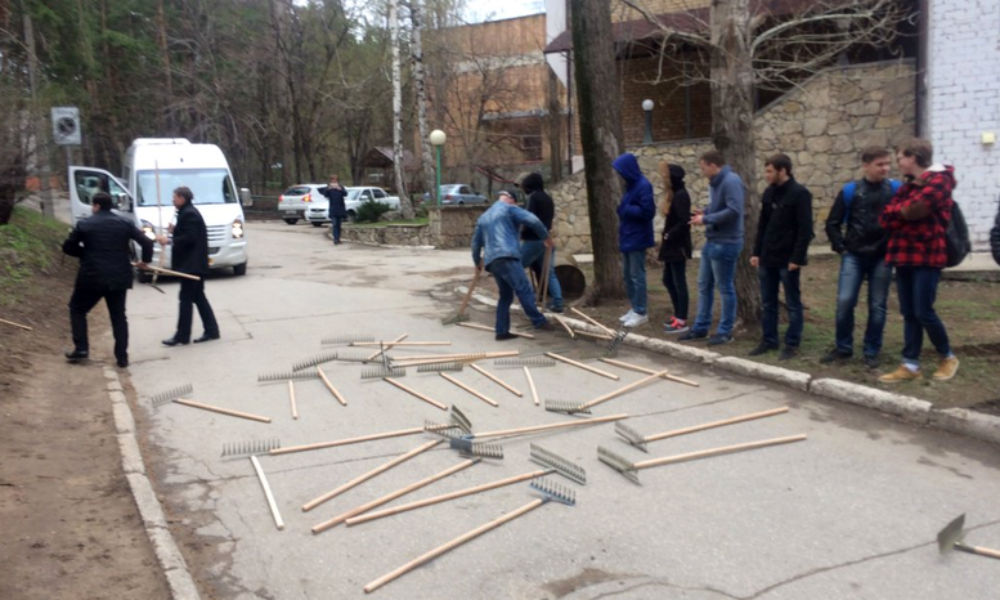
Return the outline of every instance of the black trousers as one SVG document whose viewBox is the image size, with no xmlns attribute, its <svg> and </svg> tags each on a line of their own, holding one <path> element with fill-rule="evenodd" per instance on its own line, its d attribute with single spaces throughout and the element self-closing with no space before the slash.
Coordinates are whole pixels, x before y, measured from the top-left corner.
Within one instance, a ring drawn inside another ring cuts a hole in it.
<svg viewBox="0 0 1000 600">
<path fill-rule="evenodd" d="M 102 298 L 106 301 L 115 341 L 114 355 L 119 362 L 127 362 L 128 336 L 128 327 L 126 315 L 126 289 L 116 290 L 111 290 L 96 288 L 85 288 L 77 286 L 74 290 L 68 305 L 70 314 L 71 331 L 75 350 L 83 352 L 89 352 L 87 314 Z"/>
<path fill-rule="evenodd" d="M 179 295 L 179 313 L 176 332 L 173 339 L 186 343 L 190 341 L 193 315 L 192 305 L 196 306 L 203 325 L 205 336 L 219 336 L 219 328 L 212 309 L 204 293 L 204 282 L 185 279 L 181 279 Z"/>
<path fill-rule="evenodd" d="M 679 260 L 681 261 L 664 262 L 663 267 L 662 281 L 668 292 L 674 307 L 674 311 L 673 316 L 686 321 L 689 309 L 689 294 L 685 271 L 686 269 L 686 260 Z"/>
</svg>

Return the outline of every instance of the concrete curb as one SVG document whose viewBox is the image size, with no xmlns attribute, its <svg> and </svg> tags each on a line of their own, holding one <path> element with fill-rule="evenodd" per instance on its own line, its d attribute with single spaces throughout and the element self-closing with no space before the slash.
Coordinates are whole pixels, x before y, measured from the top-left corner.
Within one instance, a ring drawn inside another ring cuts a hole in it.
<svg viewBox="0 0 1000 600">
<path fill-rule="evenodd" d="M 122 466 L 147 533 L 174 600 L 200 600 L 200 596 L 186 563 L 169 530 L 162 507 L 148 478 L 135 433 L 135 421 L 117 373 L 113 369 L 105 367 L 104 376 L 108 380 L 107 389 L 111 401 L 118 441 L 122 457 Z"/>
<path fill-rule="evenodd" d="M 1000 445 L 1000 417 L 959 408 L 937 409 L 928 401 L 852 382 L 831 378 L 815 378 L 811 374 L 699 349 L 682 344 L 631 333 L 623 341 L 623 345 L 640 348 L 684 360 L 705 364 L 742 375 L 769 380 L 820 397 L 856 405 L 899 417 L 914 424 L 931 427 Z M 598 327 L 571 317 L 560 315 L 573 328 L 595 333 L 603 332 Z M 474 292 L 473 298 L 482 304 L 496 307 L 497 300 Z M 464 295 L 468 288 L 460 285 L 455 291 Z M 512 304 L 512 310 L 521 310 L 520 306 Z"/>
</svg>

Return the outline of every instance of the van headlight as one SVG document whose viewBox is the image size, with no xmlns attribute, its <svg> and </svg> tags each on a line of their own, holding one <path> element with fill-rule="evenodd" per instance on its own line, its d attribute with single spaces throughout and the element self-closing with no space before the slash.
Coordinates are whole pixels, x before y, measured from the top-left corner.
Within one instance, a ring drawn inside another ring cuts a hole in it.
<svg viewBox="0 0 1000 600">
<path fill-rule="evenodd" d="M 243 222 L 237 219 L 233 221 L 231 227 L 232 237 L 235 239 L 241 239 L 244 237 L 244 233 Z"/>
<path fill-rule="evenodd" d="M 153 225 L 149 222 L 145 220 L 141 220 L 141 225 L 142 225 L 141 229 L 144 235 L 149 239 L 155 241 L 156 239 L 156 233 Z"/>
</svg>

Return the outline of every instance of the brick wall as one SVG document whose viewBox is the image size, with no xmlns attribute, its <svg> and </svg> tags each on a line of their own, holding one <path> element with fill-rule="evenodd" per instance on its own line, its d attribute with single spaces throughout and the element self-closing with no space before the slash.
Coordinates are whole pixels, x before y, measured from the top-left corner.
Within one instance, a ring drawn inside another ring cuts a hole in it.
<svg viewBox="0 0 1000 600">
<path fill-rule="evenodd" d="M 654 101 L 652 116 L 653 140 L 657 142 L 710 136 L 711 122 L 710 90 L 707 82 L 688 87 L 683 87 L 669 83 L 651 84 L 650 80 L 661 70 L 661 78 L 666 81 L 680 76 L 679 70 L 667 60 L 661 66 L 657 56 L 618 61 L 621 69 L 622 124 L 625 144 L 631 146 L 642 143 L 645 129 L 645 114 L 641 106 L 642 101 L 648 98 Z M 687 122 L 690 118 L 690 132 Z"/>
<path fill-rule="evenodd" d="M 981 133 L 993 132 L 1000 137 L 1000 3 L 995 0 L 931 0 L 928 27 L 927 103 L 923 130 L 934 146 L 934 161 L 955 165 L 958 184 L 954 196 L 967 220 L 975 250 L 985 250 L 988 246 L 988 234 L 998 207 L 1000 192 L 1000 149 L 997 144 L 985 145 L 981 143 Z"/>
</svg>

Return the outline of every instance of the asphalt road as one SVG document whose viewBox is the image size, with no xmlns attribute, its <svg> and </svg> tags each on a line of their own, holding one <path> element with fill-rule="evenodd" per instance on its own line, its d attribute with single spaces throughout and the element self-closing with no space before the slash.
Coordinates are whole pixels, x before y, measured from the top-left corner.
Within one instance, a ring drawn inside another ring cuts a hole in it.
<svg viewBox="0 0 1000 600">
<path fill-rule="evenodd" d="M 559 481 L 576 490 L 577 506 L 549 503 L 374 591 L 380 598 L 571 598 L 800 599 L 804 598 L 949 599 L 997 598 L 1000 576 L 997 561 L 965 554 L 939 555 L 934 535 L 955 516 L 967 512 L 968 542 L 1000 548 L 1000 458 L 996 447 L 900 423 L 872 412 L 819 400 L 793 390 L 627 349 L 618 358 L 695 379 L 700 388 L 660 381 L 594 408 L 595 415 L 629 412 L 629 426 L 648 434 L 781 406 L 791 407 L 787 414 L 650 443 L 647 455 L 618 440 L 611 424 L 504 440 L 504 461 L 485 461 L 394 501 L 390 506 L 532 470 L 528 443 L 535 442 L 587 469 L 587 486 Z M 470 272 L 468 252 L 370 248 L 348 244 L 334 248 L 319 228 L 252 223 L 249 228 L 251 259 L 246 277 L 213 277 L 206 287 L 223 331 L 221 341 L 166 349 L 158 341 L 171 335 L 176 317 L 176 282 L 164 282 L 166 296 L 141 285 L 129 296 L 133 385 L 139 394 L 147 457 L 176 535 L 206 598 L 362 598 L 364 585 L 430 549 L 537 497 L 524 483 L 350 527 L 341 525 L 314 536 L 309 528 L 344 511 L 460 462 L 455 452 L 438 446 L 304 513 L 302 504 L 433 438 L 423 434 L 260 459 L 287 527 L 277 530 L 249 460 L 219 458 L 223 443 L 278 438 L 284 447 L 420 426 L 426 420 L 443 421 L 447 414 L 378 380 L 361 379 L 359 364 L 334 362 L 324 368 L 349 405 L 342 407 L 317 379 L 296 382 L 299 420 L 291 417 L 286 384 L 258 385 L 259 373 L 288 370 L 293 361 L 319 353 L 325 336 L 359 334 L 390 340 L 406 332 L 411 340 L 451 340 L 439 353 L 517 348 L 527 355 L 555 349 L 621 376 L 617 382 L 563 364 L 531 370 L 542 398 L 585 401 L 641 378 L 642 374 L 596 363 L 602 347 L 543 331 L 537 339 L 495 343 L 489 333 L 440 324 L 458 303 L 446 290 Z M 533 405 L 522 371 L 496 367 L 484 365 L 526 393 L 521 399 L 469 369 L 453 375 L 499 402 L 495 409 L 434 374 L 410 372 L 401 381 L 468 414 L 477 431 L 568 420 Z M 597 460 L 598 444 L 638 460 L 799 433 L 808 434 L 804 442 L 641 470 L 637 486 Z M 193 383 L 195 400 L 273 417 L 268 425 L 172 404 L 153 409 L 148 396 L 183 383 Z M 472 318 L 491 324 L 491 313 L 476 309 Z"/>
</svg>

